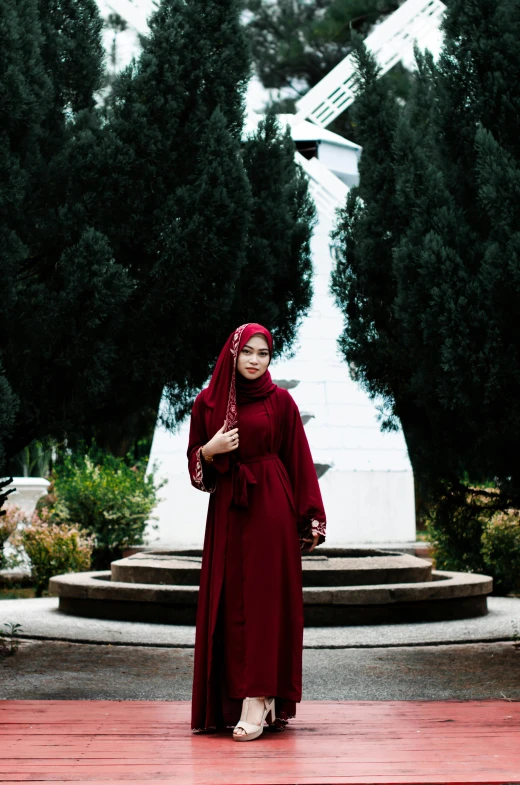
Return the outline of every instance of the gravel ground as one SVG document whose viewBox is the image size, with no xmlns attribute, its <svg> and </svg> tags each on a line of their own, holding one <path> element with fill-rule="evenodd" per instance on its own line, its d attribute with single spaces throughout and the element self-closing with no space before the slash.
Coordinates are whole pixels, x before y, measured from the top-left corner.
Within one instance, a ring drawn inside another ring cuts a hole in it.
<svg viewBox="0 0 520 785">
<path fill-rule="evenodd" d="M 303 700 L 367 700 L 520 699 L 520 645 L 509 642 L 497 643 L 358 649 L 304 649 Z M 81 644 L 53 641 L 23 640 L 17 654 L 0 660 L 0 699 L 30 699 L 191 700 L 193 649 Z"/>
<path fill-rule="evenodd" d="M 424 645 L 516 640 L 520 639 L 520 598 L 488 597 L 489 614 L 478 618 L 441 622 L 341 627 L 312 627 L 304 629 L 304 648 L 322 648 L 327 649 L 361 647 L 418 646 Z M 195 627 L 188 626 L 104 620 L 67 615 L 58 611 L 58 598 L 50 598 L 7 600 L 0 601 L 0 630 L 4 622 L 17 622 L 23 625 L 22 636 L 32 639 L 42 638 L 83 643 L 105 643 L 174 648 L 194 647 Z"/>
</svg>

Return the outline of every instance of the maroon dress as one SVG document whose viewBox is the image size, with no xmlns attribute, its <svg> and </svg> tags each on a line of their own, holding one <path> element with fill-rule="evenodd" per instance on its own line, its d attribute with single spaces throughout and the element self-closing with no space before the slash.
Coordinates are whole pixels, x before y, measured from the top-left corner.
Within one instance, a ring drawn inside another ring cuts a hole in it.
<svg viewBox="0 0 520 785">
<path fill-rule="evenodd" d="M 222 473 L 201 458 L 200 449 L 214 434 L 209 432 L 211 412 L 203 401 L 207 387 L 196 397 L 192 412 L 188 450 L 190 478 L 195 487 L 210 494 L 203 553 L 197 613 L 191 727 L 195 729 L 224 728 L 237 723 L 240 717 L 243 698 L 247 696 L 276 696 L 276 716 L 283 721 L 294 716 L 302 693 L 303 606 L 300 537 L 311 537 L 311 531 L 319 533 L 318 545 L 325 540 L 325 514 L 316 472 L 298 407 L 288 391 L 278 386 L 272 394 L 263 399 L 238 405 L 240 447 L 234 451 L 237 463 Z"/>
</svg>

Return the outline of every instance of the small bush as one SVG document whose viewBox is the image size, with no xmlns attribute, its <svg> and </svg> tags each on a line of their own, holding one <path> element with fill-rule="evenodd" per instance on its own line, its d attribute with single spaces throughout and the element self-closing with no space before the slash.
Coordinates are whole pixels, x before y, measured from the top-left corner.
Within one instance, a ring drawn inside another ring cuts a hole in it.
<svg viewBox="0 0 520 785">
<path fill-rule="evenodd" d="M 108 567 L 111 561 L 120 557 L 124 548 L 143 543 L 144 533 L 152 511 L 158 502 L 157 491 L 167 481 L 164 480 L 156 486 L 154 480 L 155 469 L 145 477 L 146 466 L 138 464 L 130 466 L 124 460 L 102 452 L 94 446 L 88 452 L 65 455 L 51 476 L 52 483 L 47 501 L 50 517 L 56 522 L 73 522 L 92 535 L 94 543 L 93 566 L 97 570 Z"/>
<path fill-rule="evenodd" d="M 459 488 L 444 493 L 431 511 L 427 523 L 427 529 L 433 548 L 433 556 L 437 569 L 452 571 L 473 572 L 490 575 L 494 582 L 494 594 L 506 594 L 520 588 L 520 511 L 511 509 L 503 510 L 504 502 L 498 490 L 491 488 Z"/>
<path fill-rule="evenodd" d="M 482 555 L 487 568 L 494 578 L 496 593 L 506 594 L 520 590 L 520 514 L 518 510 L 508 510 L 496 513 L 486 527 L 482 535 Z"/>
<path fill-rule="evenodd" d="M 5 515 L 0 516 L 0 569 L 6 569 L 14 565 L 8 559 L 5 554 L 4 547 L 6 543 L 12 536 L 15 532 L 18 526 L 26 522 L 29 516 L 17 506 L 13 504 L 9 504 L 5 506 Z"/>
<path fill-rule="evenodd" d="M 57 524 L 40 518 L 38 513 L 34 513 L 29 524 L 22 528 L 17 534 L 17 538 L 24 549 L 30 561 L 33 578 L 35 582 L 35 593 L 38 598 L 47 588 L 49 579 L 56 575 L 67 573 L 85 571 L 89 569 L 94 542 L 87 532 L 75 525 L 66 523 Z"/>
<path fill-rule="evenodd" d="M 486 573 L 486 567 L 482 553 L 482 533 L 496 512 L 499 495 L 494 489 L 485 489 L 458 487 L 454 489 L 448 488 L 432 508 L 426 521 L 426 529 L 433 547 L 433 555 L 437 569 L 451 571 Z"/>
</svg>

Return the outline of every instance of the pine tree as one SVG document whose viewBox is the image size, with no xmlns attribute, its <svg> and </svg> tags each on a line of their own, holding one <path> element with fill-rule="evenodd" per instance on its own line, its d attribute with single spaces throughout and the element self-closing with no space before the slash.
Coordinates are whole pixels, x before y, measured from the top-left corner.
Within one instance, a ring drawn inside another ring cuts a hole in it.
<svg viewBox="0 0 520 785">
<path fill-rule="evenodd" d="M 135 410 L 145 405 L 157 407 L 164 385 L 170 405 L 169 426 L 188 414 L 195 393 L 204 383 L 226 336 L 237 323 L 261 319 L 270 325 L 281 353 L 292 338 L 311 297 L 309 247 L 311 209 L 306 184 L 294 161 L 294 144 L 270 126 L 266 136 L 260 133 L 242 145 L 244 94 L 250 67 L 248 47 L 235 1 L 186 3 L 182 0 L 165 0 L 150 20 L 150 33 L 139 61 L 128 68 L 115 83 L 105 126 L 88 121 L 78 134 L 77 179 L 86 193 L 99 193 L 99 201 L 81 202 L 86 215 L 109 237 L 116 258 L 140 281 L 129 308 L 124 341 L 104 416 L 107 426 L 119 413 L 135 420 Z M 248 288 L 254 275 L 262 277 L 262 287 L 255 286 L 253 299 Z M 256 253 L 263 241 L 265 254 Z M 254 167 L 261 161 L 263 170 Z"/>
<path fill-rule="evenodd" d="M 1 227 L 13 241 L 11 273 L 18 282 L 2 315 L 5 375 L 20 406 L 15 426 L 4 441 L 8 457 L 36 438 L 67 435 L 69 443 L 94 433 L 107 448 L 125 454 L 145 419 L 151 421 L 165 387 L 171 407 L 166 421 L 173 426 L 189 412 L 194 395 L 204 383 L 224 340 L 238 322 L 263 319 L 277 337 L 277 353 L 285 350 L 311 297 L 309 243 L 313 211 L 303 176 L 295 164 L 293 143 L 270 125 L 242 145 L 244 94 L 249 74 L 249 54 L 236 0 L 164 0 L 152 16 L 142 55 L 115 80 L 111 100 L 99 108 L 92 99 L 102 80 L 100 30 L 92 0 L 45 5 L 35 49 L 48 91 L 39 111 L 18 205 Z M 252 274 L 262 281 L 253 299 L 241 297 Z M 263 174 L 254 168 L 259 161 L 266 168 Z"/>
<path fill-rule="evenodd" d="M 384 394 L 390 415 L 401 419 L 407 440 L 413 435 L 412 461 L 433 481 L 456 486 L 463 479 L 483 484 L 493 479 L 503 491 L 505 505 L 520 497 L 520 466 L 516 448 L 520 434 L 520 362 L 515 314 L 519 303 L 517 246 L 518 212 L 515 206 L 518 177 L 519 144 L 516 129 L 520 98 L 520 51 L 517 44 L 520 27 L 520 10 L 512 0 L 453 2 L 448 5 L 445 23 L 446 45 L 437 65 L 419 56 L 416 89 L 397 119 L 394 136 L 382 135 L 390 186 L 386 194 L 388 216 L 380 212 L 381 227 L 366 222 L 381 203 L 381 182 L 373 181 L 379 159 L 369 147 L 362 152 L 367 170 L 362 167 L 360 189 L 364 200 L 344 215 L 339 227 L 345 252 L 335 274 L 338 295 L 349 309 L 343 344 L 347 357 L 354 357 L 370 392 Z M 388 273 L 384 286 L 376 287 L 369 266 L 371 244 L 386 228 L 389 249 L 379 257 Z M 388 116 L 382 102 L 373 106 L 377 116 L 360 120 L 366 132 Z M 373 81 L 365 79 L 360 101 L 366 102 L 378 92 Z M 371 319 L 377 308 L 387 319 Z"/>
<path fill-rule="evenodd" d="M 393 162 L 393 134 L 400 113 L 397 102 L 380 71 L 375 59 L 358 40 L 355 56 L 358 68 L 357 83 L 358 94 L 354 106 L 355 118 L 360 130 L 363 150 L 359 166 L 360 185 L 351 189 L 333 235 L 341 254 L 331 278 L 331 289 L 338 305 L 345 315 L 345 329 L 337 344 L 356 376 L 370 394 L 383 400 L 389 415 L 397 387 L 400 383 L 400 373 L 394 362 L 395 338 L 391 307 L 395 292 L 392 264 L 393 249 L 401 231 L 403 219 L 394 200 L 396 186 Z M 386 425 L 391 426 L 391 417 Z"/>
<path fill-rule="evenodd" d="M 240 153 L 244 94 L 249 72 L 249 56 L 235 1 L 186 3 L 182 0 L 164 0 L 149 20 L 150 34 L 143 42 L 143 53 L 115 81 L 105 120 L 85 116 L 78 128 L 70 164 L 80 185 L 78 202 L 69 210 L 71 223 L 77 214 L 108 236 L 116 260 L 133 274 L 138 286 L 127 306 L 118 362 L 114 366 L 111 387 L 100 419 L 108 425 L 116 418 L 135 418 L 135 412 L 144 406 L 157 407 L 164 385 L 168 386 L 175 418 L 187 411 L 194 391 L 202 385 L 223 333 L 232 322 L 231 310 L 235 283 L 244 260 L 250 205 L 250 190 Z"/>
<path fill-rule="evenodd" d="M 19 406 L 19 399 L 14 393 L 5 372 L 3 359 L 10 325 L 10 316 L 16 306 L 17 292 L 17 262 L 27 251 L 20 237 L 25 199 L 30 186 L 30 161 L 39 137 L 39 125 L 50 101 L 50 83 L 44 70 L 40 55 L 41 33 L 37 10 L 36 0 L 20 0 L 16 7 L 8 0 L 0 0 L 0 121 L 0 238 L 0 252 L 2 279 L 2 297 L 0 309 L 0 427 L 0 472 L 4 463 L 6 443 L 15 429 L 15 419 Z"/>
<path fill-rule="evenodd" d="M 511 0 L 492 0 L 488 2 L 450 3 L 445 21 L 446 45 L 434 74 L 429 131 L 418 144 L 430 155 L 422 188 L 421 217 L 412 222 L 396 253 L 396 270 L 400 290 L 397 316 L 406 327 L 405 342 L 414 336 L 414 370 L 411 382 L 429 418 L 432 437 L 429 459 L 435 473 L 460 477 L 467 473 L 474 482 L 484 482 L 493 476 L 508 486 L 520 487 L 520 468 L 515 447 L 519 434 L 518 384 L 520 367 L 516 341 L 518 334 L 512 326 L 510 310 L 518 304 L 520 291 L 515 283 L 515 259 L 507 242 L 516 234 L 517 217 L 510 194 L 520 150 L 515 128 L 520 99 L 519 77 L 520 59 L 516 36 L 520 30 L 520 11 Z"/>
<path fill-rule="evenodd" d="M 67 61 L 67 75 L 49 69 L 48 53 L 51 48 L 43 30 L 37 3 L 28 0 L 18 3 L 0 2 L 2 44 L 0 48 L 2 116 L 0 127 L 3 139 L 1 165 L 5 187 L 0 196 L 0 234 L 2 241 L 3 300 L 0 315 L 0 330 L 6 393 L 3 403 L 1 442 L 10 457 L 35 438 L 53 433 L 62 435 L 65 429 L 81 423 L 89 411 L 95 411 L 113 360 L 113 336 L 110 329 L 121 300 L 125 300 L 132 285 L 125 270 L 115 264 L 105 237 L 81 225 L 68 237 L 60 214 L 68 196 L 57 186 L 67 182 L 59 164 L 62 153 L 52 132 L 63 142 L 67 139 L 73 100 L 72 60 Z M 60 39 L 60 61 L 67 46 L 82 58 L 87 48 L 84 41 L 81 52 L 68 45 L 73 31 L 55 28 L 53 34 Z M 69 94 L 52 80 L 69 79 Z M 77 89 L 80 94 L 85 73 L 83 67 L 78 74 Z M 82 3 L 92 11 L 91 0 Z M 86 102 L 78 97 L 78 108 Z"/>
<path fill-rule="evenodd" d="M 289 127 L 283 132 L 274 114 L 269 112 L 261 121 L 255 133 L 244 142 L 243 153 L 245 164 L 252 190 L 253 206 L 248 238 L 247 256 L 235 297 L 237 321 L 250 319 L 252 302 L 257 315 L 254 320 L 271 325 L 274 343 L 283 350 L 294 343 L 298 326 L 310 307 L 312 292 L 312 266 L 310 242 L 317 211 L 309 195 L 307 179 L 300 166 L 295 163 L 294 146 Z M 263 281 L 259 292 L 258 281 Z"/>
</svg>

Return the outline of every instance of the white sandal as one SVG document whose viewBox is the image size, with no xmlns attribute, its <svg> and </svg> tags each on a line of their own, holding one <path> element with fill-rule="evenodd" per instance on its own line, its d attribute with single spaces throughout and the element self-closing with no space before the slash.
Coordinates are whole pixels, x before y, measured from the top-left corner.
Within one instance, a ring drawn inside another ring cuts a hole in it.
<svg viewBox="0 0 520 785">
<path fill-rule="evenodd" d="M 275 719 L 275 699 L 274 697 L 269 700 L 264 696 L 263 701 L 264 706 L 261 723 L 257 725 L 247 722 L 249 706 L 251 701 L 257 701 L 262 699 L 246 697 L 243 702 L 242 711 L 240 719 L 233 732 L 233 738 L 237 741 L 245 741 L 252 740 L 258 737 L 262 734 L 264 727 L 264 722 L 270 711 L 271 713 L 271 722 L 274 723 Z M 242 734 L 236 734 L 235 731 L 236 728 L 241 728 L 246 732 Z"/>
</svg>

